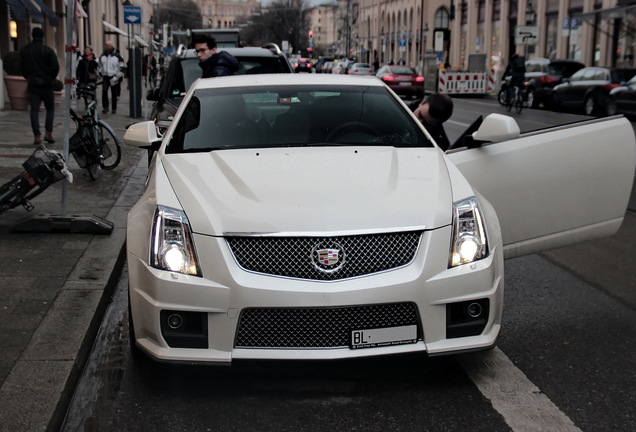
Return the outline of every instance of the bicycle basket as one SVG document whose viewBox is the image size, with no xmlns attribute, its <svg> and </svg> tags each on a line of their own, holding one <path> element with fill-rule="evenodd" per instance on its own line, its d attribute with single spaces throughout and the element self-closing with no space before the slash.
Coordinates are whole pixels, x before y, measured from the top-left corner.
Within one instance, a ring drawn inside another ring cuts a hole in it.
<svg viewBox="0 0 636 432">
<path fill-rule="evenodd" d="M 81 168 L 86 168 L 94 162 L 95 158 L 94 153 L 94 146 L 89 135 L 89 131 L 84 128 L 80 128 L 69 138 L 69 151 Z"/>
<path fill-rule="evenodd" d="M 55 168 L 56 163 L 54 158 L 45 152 L 36 150 L 22 165 L 29 174 L 36 182 L 40 186 L 49 185 L 64 178 L 63 172 Z"/>
</svg>

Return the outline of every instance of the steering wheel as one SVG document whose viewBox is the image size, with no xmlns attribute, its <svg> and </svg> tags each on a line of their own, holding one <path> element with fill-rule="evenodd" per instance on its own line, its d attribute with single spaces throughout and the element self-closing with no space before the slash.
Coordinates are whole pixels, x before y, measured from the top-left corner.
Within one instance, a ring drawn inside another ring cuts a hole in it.
<svg viewBox="0 0 636 432">
<path fill-rule="evenodd" d="M 379 136 L 378 132 L 370 125 L 364 122 L 358 121 L 351 121 L 339 125 L 336 127 L 326 136 L 325 141 L 328 142 L 335 142 L 337 138 L 343 135 L 352 133 L 357 132 L 366 134 L 375 137 Z"/>
</svg>

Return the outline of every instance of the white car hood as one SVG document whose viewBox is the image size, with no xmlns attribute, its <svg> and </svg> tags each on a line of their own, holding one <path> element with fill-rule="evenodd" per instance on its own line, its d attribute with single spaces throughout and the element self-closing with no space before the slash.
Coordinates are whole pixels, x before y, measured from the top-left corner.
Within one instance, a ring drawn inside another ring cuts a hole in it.
<svg viewBox="0 0 636 432">
<path fill-rule="evenodd" d="M 399 229 L 420 228 L 432 229 L 451 223 L 452 193 L 448 173 L 442 153 L 436 148 L 350 147 L 315 147 L 311 148 L 274 148 L 213 151 L 208 153 L 168 154 L 161 158 L 170 183 L 190 222 L 194 232 L 209 235 L 221 235 L 235 233 L 352 233 L 394 231 Z"/>
</svg>

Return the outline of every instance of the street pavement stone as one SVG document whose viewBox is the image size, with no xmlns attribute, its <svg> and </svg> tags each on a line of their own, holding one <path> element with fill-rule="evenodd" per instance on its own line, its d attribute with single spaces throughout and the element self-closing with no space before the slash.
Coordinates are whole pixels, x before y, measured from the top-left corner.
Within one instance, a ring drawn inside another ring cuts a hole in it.
<svg viewBox="0 0 636 432">
<path fill-rule="evenodd" d="M 122 145 L 122 163 L 115 170 L 101 172 L 96 182 L 69 156 L 67 163 L 74 176 L 73 184 L 55 183 L 31 202 L 36 208 L 30 213 L 21 207 L 0 214 L 0 361 L 0 431 L 59 430 L 74 388 L 84 366 L 112 290 L 124 264 L 123 249 L 127 212 L 142 193 L 147 172 L 145 151 Z M 0 110 L 0 185 L 5 183 L 23 171 L 22 164 L 35 149 L 28 111 Z M 65 221 L 72 217 L 94 217 L 105 219 L 115 225 L 111 235 L 70 233 L 66 224 L 51 232 L 12 232 L 18 223 L 36 218 L 57 221 Z M 101 115 L 101 119 L 113 127 L 121 141 L 128 125 L 141 120 L 128 117 L 128 93 L 123 90 L 118 114 Z M 47 148 L 60 151 L 64 149 L 64 105 L 56 107 L 54 130 L 55 144 L 45 144 Z M 75 127 L 71 121 L 68 136 L 72 135 Z M 39 116 L 43 126 L 44 112 Z"/>
</svg>

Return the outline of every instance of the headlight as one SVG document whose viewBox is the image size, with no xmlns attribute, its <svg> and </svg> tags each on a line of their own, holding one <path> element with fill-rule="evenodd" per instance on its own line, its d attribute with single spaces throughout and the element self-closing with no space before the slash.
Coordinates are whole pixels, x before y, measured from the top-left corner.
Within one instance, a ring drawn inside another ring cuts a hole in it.
<svg viewBox="0 0 636 432">
<path fill-rule="evenodd" d="M 457 202 L 453 204 L 453 218 L 452 237 L 449 267 L 453 267 L 482 259 L 488 255 L 488 248 L 486 234 L 482 215 L 479 206 L 475 197 Z"/>
<path fill-rule="evenodd" d="M 150 262 L 152 266 L 159 269 L 193 275 L 200 276 L 200 272 L 192 238 L 192 234 L 189 222 L 184 212 L 180 210 L 162 206 L 158 206 L 154 216 Z"/>
</svg>

